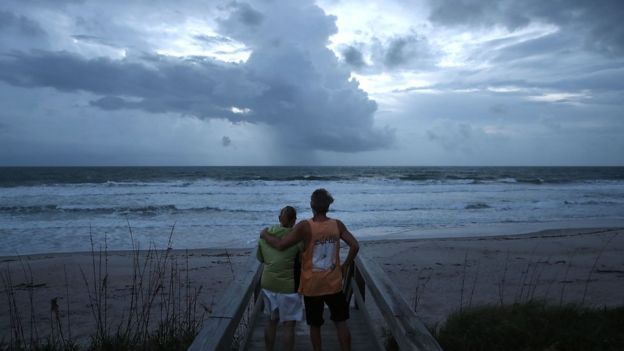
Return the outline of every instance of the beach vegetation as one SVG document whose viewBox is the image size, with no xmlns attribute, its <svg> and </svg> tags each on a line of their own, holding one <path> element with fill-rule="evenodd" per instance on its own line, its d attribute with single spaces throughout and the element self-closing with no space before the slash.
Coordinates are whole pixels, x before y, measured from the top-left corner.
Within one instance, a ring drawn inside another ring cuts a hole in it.
<svg viewBox="0 0 624 351">
<path fill-rule="evenodd" d="M 109 254 L 105 238 L 103 247 L 96 248 L 91 235 L 91 267 L 81 271 L 84 288 L 83 293 L 88 296 L 88 308 L 94 322 L 94 330 L 90 340 L 76 340 L 72 335 L 71 307 L 69 289 L 65 272 L 66 295 L 63 306 L 56 297 L 50 300 L 48 321 L 37 320 L 35 311 L 44 306 L 35 306 L 33 295 L 36 285 L 27 261 L 20 257 L 25 283 L 16 284 L 8 266 L 0 274 L 10 322 L 10 340 L 0 340 L 0 350 L 57 351 L 76 351 L 81 350 L 100 351 L 149 350 L 162 351 L 186 349 L 192 342 L 199 329 L 207 310 L 197 305 L 202 286 L 192 288 L 189 274 L 188 251 L 184 262 L 180 262 L 172 253 L 171 243 L 175 225 L 172 227 L 167 248 L 162 250 L 156 249 L 152 243 L 147 250 L 141 250 L 134 240 L 131 227 L 128 225 L 133 245 L 132 252 L 132 279 L 129 283 L 130 296 L 125 299 L 112 301 L 111 282 L 108 270 Z M 112 303 L 124 305 L 122 318 L 113 321 L 110 312 Z M 20 304 L 18 295 L 26 292 L 27 304 Z M 50 323 L 45 328 L 41 322 Z"/>
<path fill-rule="evenodd" d="M 624 323 L 624 306 L 616 308 L 594 308 L 578 304 L 556 305 L 534 300 L 528 302 L 504 305 L 470 306 L 452 313 L 440 328 L 432 328 L 431 332 L 446 351 L 460 350 L 624 350 L 624 335 L 621 328 Z"/>
</svg>

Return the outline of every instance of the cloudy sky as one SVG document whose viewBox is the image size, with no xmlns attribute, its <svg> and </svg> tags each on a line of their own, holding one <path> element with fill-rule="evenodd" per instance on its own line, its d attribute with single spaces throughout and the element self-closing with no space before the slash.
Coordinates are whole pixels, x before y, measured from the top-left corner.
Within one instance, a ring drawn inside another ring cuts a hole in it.
<svg viewBox="0 0 624 351">
<path fill-rule="evenodd" d="M 481 0 L 318 0 L 189 1 L 3 0 L 0 4 L 0 165 L 286 165 L 290 164 L 365 165 L 624 165 L 624 28 L 621 24 L 624 2 L 617 0 Z"/>
</svg>

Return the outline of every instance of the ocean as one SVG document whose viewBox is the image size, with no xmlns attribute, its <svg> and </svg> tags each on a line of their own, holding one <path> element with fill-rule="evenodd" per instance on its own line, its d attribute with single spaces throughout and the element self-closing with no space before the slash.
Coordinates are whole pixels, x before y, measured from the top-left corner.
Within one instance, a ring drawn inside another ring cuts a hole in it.
<svg viewBox="0 0 624 351">
<path fill-rule="evenodd" d="M 624 226 L 624 167 L 38 167 L 26 168 L 0 167 L 0 255 L 87 251 L 91 249 L 126 250 L 136 247 L 177 248 L 238 248 L 255 246 L 260 229 L 275 223 L 281 206 L 290 205 L 297 209 L 299 219 L 310 217 L 309 196 L 314 189 L 324 187 L 336 198 L 329 215 L 341 219 L 359 239 L 433 236 L 483 234 L 486 228 L 497 228 L 491 233 L 514 233 L 524 228 L 532 229 L 589 226 Z"/>
</svg>

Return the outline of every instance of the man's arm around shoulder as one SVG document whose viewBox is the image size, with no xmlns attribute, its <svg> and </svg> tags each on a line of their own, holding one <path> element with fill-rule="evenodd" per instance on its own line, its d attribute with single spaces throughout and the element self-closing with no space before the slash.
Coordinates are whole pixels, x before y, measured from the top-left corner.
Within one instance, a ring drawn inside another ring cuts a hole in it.
<svg viewBox="0 0 624 351">
<path fill-rule="evenodd" d="M 281 251 L 286 249 L 300 242 L 304 239 L 308 224 L 306 221 L 299 221 L 288 234 L 281 238 L 269 234 L 267 229 L 264 229 L 261 233 L 260 238 L 265 240 L 268 245 L 276 249 Z"/>
</svg>

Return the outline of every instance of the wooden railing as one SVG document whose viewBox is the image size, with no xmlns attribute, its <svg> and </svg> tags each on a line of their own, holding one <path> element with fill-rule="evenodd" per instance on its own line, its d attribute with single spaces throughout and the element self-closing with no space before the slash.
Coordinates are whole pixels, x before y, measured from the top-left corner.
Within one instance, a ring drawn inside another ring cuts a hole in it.
<svg viewBox="0 0 624 351">
<path fill-rule="evenodd" d="M 379 310 L 400 350 L 443 350 L 421 321 L 417 317 L 409 305 L 397 291 L 395 286 L 377 263 L 360 254 L 356 257 L 354 267 L 348 273 L 344 284 L 348 299 L 354 298 L 356 307 L 362 310 L 362 314 L 369 326 L 373 324 L 368 313 L 365 308 L 366 291 L 368 291 Z"/>
<path fill-rule="evenodd" d="M 368 326 L 372 328 L 374 322 L 365 307 L 367 290 L 378 308 L 400 350 L 423 350 L 442 351 L 441 347 L 418 318 L 377 263 L 359 254 L 356 258 L 354 267 L 351 267 L 344 281 L 344 290 L 349 300 L 354 297 L 356 308 L 360 308 Z M 204 322 L 200 331 L 187 351 L 227 351 L 231 350 L 235 333 L 246 310 L 249 306 L 252 298 L 255 307 L 251 317 L 252 322 L 261 304 L 258 299 L 260 286 L 261 265 L 252 254 L 243 269 L 228 286 L 209 317 Z M 378 339 L 378 349 L 384 349 Z"/>
<path fill-rule="evenodd" d="M 214 351 L 231 350 L 235 332 L 238 327 L 251 299 L 257 302 L 259 294 L 261 271 L 261 265 L 253 253 L 243 267 L 243 271 L 239 271 L 233 280 L 226 289 L 210 315 L 203 323 L 200 331 L 187 351 Z"/>
</svg>

